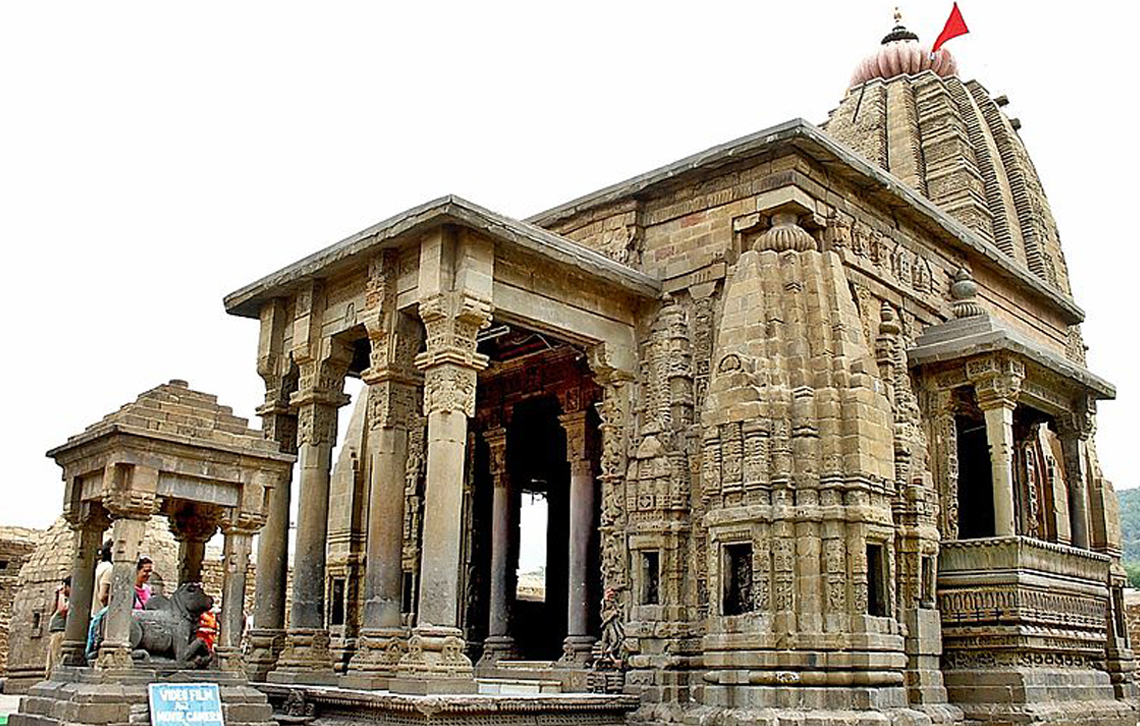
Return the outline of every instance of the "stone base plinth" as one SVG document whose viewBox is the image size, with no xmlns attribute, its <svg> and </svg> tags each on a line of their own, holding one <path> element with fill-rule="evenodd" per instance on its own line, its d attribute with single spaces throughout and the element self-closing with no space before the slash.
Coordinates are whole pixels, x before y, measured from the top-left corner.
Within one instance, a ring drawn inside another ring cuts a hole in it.
<svg viewBox="0 0 1140 726">
<path fill-rule="evenodd" d="M 250 686 L 244 675 L 219 671 L 174 671 L 142 667 L 103 672 L 94 668 L 61 666 L 56 669 L 51 679 L 34 685 L 21 702 L 19 712 L 9 717 L 9 723 L 18 726 L 106 726 L 131 723 L 145 724 L 150 723 L 147 684 L 154 682 L 211 682 L 219 684 L 224 719 L 227 726 L 276 726 L 271 708 L 264 694 Z"/>
<path fill-rule="evenodd" d="M 631 726 L 688 726 L 695 723 L 704 726 L 785 726 L 789 724 L 810 724 L 814 726 L 931 726 L 932 720 L 921 712 L 909 709 L 892 709 L 884 711 L 857 711 L 838 709 L 831 710 L 788 708 L 723 708 L 706 706 L 671 704 L 647 704 L 628 716 L 626 723 Z"/>
<path fill-rule="evenodd" d="M 593 658 L 593 648 L 596 638 L 589 636 L 566 636 L 563 645 L 563 654 L 556 663 L 557 668 L 584 669 Z"/>
<path fill-rule="evenodd" d="M 333 669 L 329 647 L 330 640 L 328 631 L 323 629 L 290 629 L 286 634 L 285 645 L 278 660 L 278 666 L 266 676 L 266 681 L 276 683 L 295 683 L 315 685 L 335 685 L 337 677 Z"/>
<path fill-rule="evenodd" d="M 944 672 L 944 680 L 951 703 L 961 708 L 967 719 L 1006 724 L 1054 724 L 1070 726 L 1136 726 L 1139 715 L 1135 704 L 1116 700 L 1109 674 L 1095 669 L 1011 668 L 1002 669 L 955 669 Z"/>
<path fill-rule="evenodd" d="M 483 643 L 483 651 L 478 663 L 479 668 L 492 667 L 502 660 L 512 660 L 518 658 L 518 652 L 514 638 L 510 636 L 488 636 Z"/>
<path fill-rule="evenodd" d="M 286 633 L 284 629 L 255 628 L 246 632 L 245 636 L 249 646 L 245 659 L 246 671 L 249 678 L 255 681 L 264 681 L 268 673 L 276 667 L 281 653 L 284 649 L 286 640 Z"/>
<path fill-rule="evenodd" d="M 464 641 L 458 628 L 427 626 L 415 628 L 408 642 L 408 651 L 400 660 L 397 670 L 397 677 L 391 680 L 389 687 L 394 693 L 417 694 L 476 693 L 473 667 L 470 660 L 464 653 Z"/>
<path fill-rule="evenodd" d="M 590 694 L 545 694 L 520 696 L 464 695 L 414 695 L 269 684 L 260 684 L 259 688 L 265 692 L 274 708 L 276 718 L 282 723 L 308 722 L 337 724 L 341 726 L 408 726 L 415 723 L 430 726 L 566 726 L 624 726 L 626 714 L 639 706 L 636 698 L 624 695 L 609 696 Z"/>
<path fill-rule="evenodd" d="M 347 672 L 340 677 L 339 683 L 342 687 L 370 690 L 388 689 L 389 681 L 397 675 L 398 664 L 408 649 L 408 639 L 406 630 L 401 628 L 363 630 L 357 641 L 358 648 L 348 666 Z"/>
</svg>

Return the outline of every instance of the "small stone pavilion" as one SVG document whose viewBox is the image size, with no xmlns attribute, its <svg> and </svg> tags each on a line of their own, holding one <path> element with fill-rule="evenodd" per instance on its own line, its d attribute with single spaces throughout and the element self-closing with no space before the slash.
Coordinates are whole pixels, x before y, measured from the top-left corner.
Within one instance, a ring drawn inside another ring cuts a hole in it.
<svg viewBox="0 0 1140 726">
<path fill-rule="evenodd" d="M 241 648 L 244 620 L 242 604 L 253 536 L 265 522 L 267 503 L 275 489 L 286 484 L 295 457 L 282 452 L 210 395 L 191 390 L 185 381 L 175 380 L 150 390 L 48 453 L 62 466 L 65 484 L 64 515 L 75 533 L 75 554 L 71 570 L 72 594 L 64 643 L 63 666 L 55 670 L 52 679 L 31 688 L 12 724 L 126 723 L 132 705 L 146 704 L 145 683 L 161 678 L 216 680 L 224 685 L 223 698 L 230 723 L 263 723 L 271 716 L 264 696 L 245 686 Z M 170 673 L 168 667 L 135 664 L 128 642 L 137 561 L 146 524 L 154 514 L 166 515 L 179 546 L 178 583 L 200 582 L 206 543 L 220 529 L 224 536 L 223 602 L 217 651 L 224 673 Z M 84 654 L 93 590 L 97 551 L 109 526 L 113 542 L 111 595 L 104 623 L 104 639 L 93 667 L 89 667 Z M 114 697 L 108 697 L 107 684 L 115 684 Z"/>
</svg>

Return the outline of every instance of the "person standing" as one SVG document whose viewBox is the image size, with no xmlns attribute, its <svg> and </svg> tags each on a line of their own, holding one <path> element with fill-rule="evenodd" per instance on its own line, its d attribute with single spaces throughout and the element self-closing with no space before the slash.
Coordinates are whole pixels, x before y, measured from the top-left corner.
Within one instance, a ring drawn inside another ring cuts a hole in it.
<svg viewBox="0 0 1140 726">
<path fill-rule="evenodd" d="M 99 552 L 100 560 L 96 567 L 92 597 L 91 612 L 93 616 L 109 602 L 112 577 L 112 540 L 108 539 L 103 544 Z"/>
<path fill-rule="evenodd" d="M 55 591 L 53 613 L 49 621 L 49 644 L 45 669 L 45 679 L 50 678 L 53 670 L 61 661 L 62 648 L 69 604 L 71 580 L 69 575 L 63 579 Z"/>
</svg>

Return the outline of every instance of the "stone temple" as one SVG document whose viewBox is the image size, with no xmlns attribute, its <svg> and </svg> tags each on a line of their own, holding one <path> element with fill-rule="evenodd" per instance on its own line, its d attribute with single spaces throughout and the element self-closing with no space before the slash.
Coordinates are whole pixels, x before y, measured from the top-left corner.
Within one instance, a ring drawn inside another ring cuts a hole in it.
<svg viewBox="0 0 1140 726">
<path fill-rule="evenodd" d="M 263 432 L 299 461 L 291 485 L 273 488 L 257 552 L 257 600 L 243 664 L 290 719 L 398 723 L 581 723 L 1136 724 L 1137 691 L 1124 611 L 1116 495 L 1098 465 L 1094 442 L 1096 402 L 1114 397 L 1114 387 L 1088 371 L 1059 232 L 1016 122 L 979 82 L 960 80 L 947 50 L 934 55 L 900 24 L 858 68 L 845 95 L 822 126 L 793 120 L 642 174 L 521 221 L 450 195 L 410 209 L 237 290 L 224 300 L 229 314 L 261 320 L 256 368 L 265 382 Z M 547 501 L 544 594 L 520 598 L 521 502 L 536 496 Z M 331 461 L 346 376 L 367 384 L 335 476 Z M 290 504 L 298 508 L 294 552 L 287 552 Z M 287 622 L 284 567 L 291 556 L 294 574 Z"/>
</svg>

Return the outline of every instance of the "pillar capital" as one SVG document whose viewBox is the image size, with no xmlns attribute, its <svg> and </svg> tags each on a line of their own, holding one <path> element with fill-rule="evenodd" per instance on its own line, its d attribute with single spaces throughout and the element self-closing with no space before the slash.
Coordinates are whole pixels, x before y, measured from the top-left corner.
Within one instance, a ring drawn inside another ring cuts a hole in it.
<svg viewBox="0 0 1140 726">
<path fill-rule="evenodd" d="M 203 543 L 209 540 L 217 530 L 222 517 L 220 509 L 212 507 L 190 507 L 182 511 L 171 513 L 168 518 L 170 530 L 177 541 L 199 542 Z"/>
<path fill-rule="evenodd" d="M 482 436 L 488 446 L 489 454 L 488 469 L 495 488 L 504 487 L 508 485 L 506 456 L 507 444 L 507 430 L 502 426 L 482 431 Z"/>
<path fill-rule="evenodd" d="M 966 361 L 966 378 L 973 385 L 979 406 L 983 410 L 1001 407 L 1011 409 L 1015 408 L 1025 374 L 1025 367 L 1023 363 L 1009 356 L 993 354 Z"/>
<path fill-rule="evenodd" d="M 491 302 L 466 293 L 456 292 L 437 292 L 421 299 L 419 303 L 419 315 L 424 325 L 426 336 L 426 351 L 415 358 L 415 365 L 424 371 L 441 364 L 452 364 L 478 370 L 485 368 L 488 362 L 487 356 L 476 352 L 476 340 L 479 330 L 489 325 L 491 318 Z"/>
<path fill-rule="evenodd" d="M 587 433 L 587 425 L 588 413 L 583 410 L 559 415 L 558 419 L 566 435 L 566 456 L 568 461 L 572 463 L 585 461 L 589 461 L 592 455 L 591 440 Z"/>
<path fill-rule="evenodd" d="M 1086 441 L 1092 437 L 1096 428 L 1096 401 L 1090 396 L 1083 396 L 1074 401 L 1072 409 L 1061 416 L 1057 416 L 1058 435 L 1063 439 L 1074 439 Z"/>
<path fill-rule="evenodd" d="M 66 508 L 63 514 L 72 532 L 80 532 L 86 530 L 96 530 L 100 533 L 110 526 L 111 520 L 103 506 L 98 502 L 81 502 L 77 508 Z"/>
</svg>

